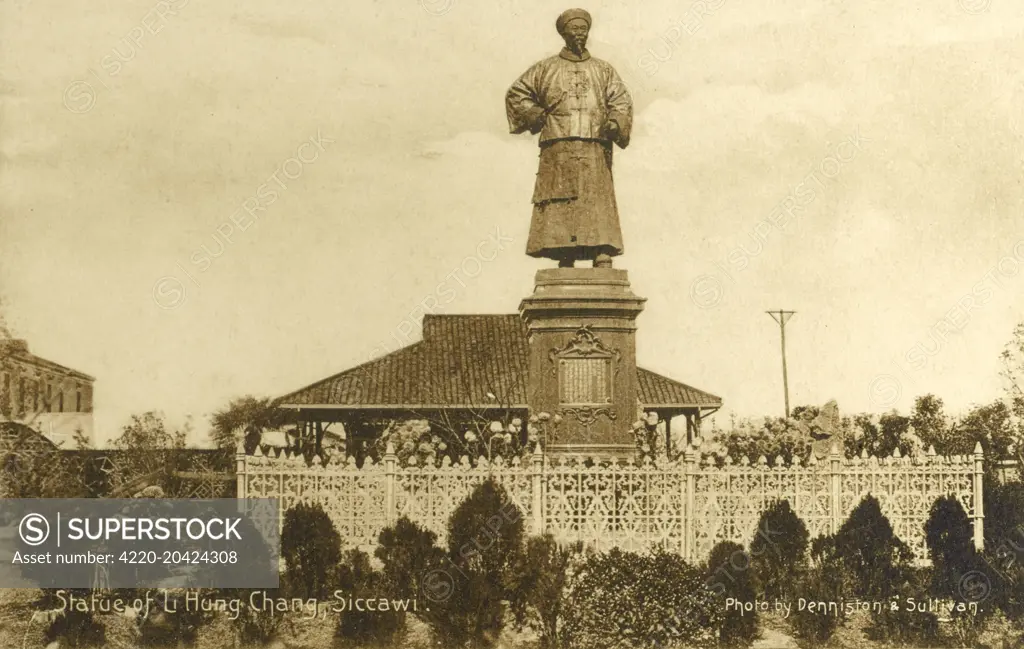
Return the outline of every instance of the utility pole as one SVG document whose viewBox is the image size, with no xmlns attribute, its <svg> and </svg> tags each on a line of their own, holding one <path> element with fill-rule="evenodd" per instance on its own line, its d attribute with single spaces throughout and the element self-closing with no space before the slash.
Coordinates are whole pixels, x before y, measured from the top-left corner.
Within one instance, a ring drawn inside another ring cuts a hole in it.
<svg viewBox="0 0 1024 649">
<path fill-rule="evenodd" d="M 790 409 L 788 386 L 788 379 L 786 359 L 785 338 L 785 325 L 796 311 L 785 311 L 781 309 L 777 311 L 770 311 L 766 312 L 780 325 L 781 337 L 782 367 L 784 388 L 785 408 L 785 417 L 789 419 Z"/>
</svg>

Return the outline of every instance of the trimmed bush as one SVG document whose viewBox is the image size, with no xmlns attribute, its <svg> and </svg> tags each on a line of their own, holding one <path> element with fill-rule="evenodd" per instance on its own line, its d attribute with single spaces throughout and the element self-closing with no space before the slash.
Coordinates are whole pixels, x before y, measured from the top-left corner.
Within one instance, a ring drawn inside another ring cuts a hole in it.
<svg viewBox="0 0 1024 649">
<path fill-rule="evenodd" d="M 899 588 L 907 581 L 909 568 L 913 555 L 908 546 L 896 536 L 890 523 L 881 511 L 880 504 L 874 496 L 869 495 L 862 499 L 835 536 L 836 557 L 841 561 L 851 580 L 852 595 L 858 598 L 881 601 L 894 596 Z"/>
<path fill-rule="evenodd" d="M 747 646 L 758 637 L 758 621 L 756 611 L 744 614 L 740 611 L 734 610 L 725 611 L 725 601 L 731 598 L 741 602 L 748 602 L 756 599 L 756 591 L 750 566 L 751 558 L 741 545 L 723 540 L 712 549 L 706 568 L 706 585 L 716 596 L 725 615 L 719 635 L 720 642 L 727 646 Z"/>
<path fill-rule="evenodd" d="M 794 594 L 793 586 L 798 578 L 806 569 L 809 534 L 807 528 L 792 509 L 787 500 L 776 500 L 760 516 L 756 533 L 750 544 L 751 562 L 758 590 L 765 599 L 790 599 Z"/>
<path fill-rule="evenodd" d="M 132 598 L 145 598 L 149 594 L 158 604 L 151 609 L 147 616 L 136 618 L 142 646 L 172 647 L 181 644 L 189 646 L 196 642 L 201 628 L 213 620 L 216 614 L 211 607 L 205 610 L 202 606 L 190 606 L 186 598 L 190 592 L 201 602 L 219 594 L 216 590 L 175 588 L 176 589 L 139 589 L 126 596 Z"/>
<path fill-rule="evenodd" d="M 423 592 L 430 605 L 422 608 L 417 615 L 429 625 L 436 638 L 443 646 L 460 647 L 471 644 L 475 647 L 490 647 L 496 642 L 504 626 L 507 602 L 513 611 L 522 608 L 524 595 L 518 584 L 517 570 L 523 566 L 524 526 L 521 513 L 500 485 L 489 479 L 477 487 L 453 513 L 448 523 L 448 551 L 444 552 L 434 547 L 436 536 L 405 519 L 400 519 L 395 528 L 382 531 L 376 555 L 384 564 L 385 583 L 399 596 L 411 597 Z"/>
<path fill-rule="evenodd" d="M 932 564 L 932 577 L 931 592 L 937 597 L 951 598 L 956 596 L 960 579 L 976 565 L 976 553 L 973 546 L 971 523 L 959 501 L 954 496 L 945 496 L 937 499 L 932 505 L 928 519 L 925 524 L 925 538 Z"/>
<path fill-rule="evenodd" d="M 660 550 L 644 555 L 613 549 L 608 552 L 590 556 L 574 577 L 563 608 L 562 642 L 571 649 L 597 649 L 617 647 L 666 647 L 684 644 L 688 647 L 714 647 L 724 618 L 719 600 L 706 585 L 703 571 L 689 565 L 678 555 Z"/>
<path fill-rule="evenodd" d="M 85 647 L 103 647 L 106 643 L 106 630 L 93 611 L 83 611 L 67 603 L 72 596 L 86 601 L 94 591 L 87 589 L 63 589 L 63 597 L 57 595 L 58 590 L 44 589 L 42 598 L 35 608 L 42 610 L 57 611 L 43 635 L 47 643 L 57 641 L 58 646 Z"/>
<path fill-rule="evenodd" d="M 835 554 L 830 542 L 831 537 L 819 537 L 818 541 L 823 538 L 830 539 L 818 544 L 820 560 L 815 561 L 815 565 L 799 580 L 799 590 L 801 597 L 809 601 L 838 602 L 843 599 L 845 582 L 842 564 Z M 843 610 L 837 615 L 802 609 L 798 606 L 794 606 L 790 620 L 791 628 L 803 647 L 818 647 L 829 640 L 844 620 Z"/>
<path fill-rule="evenodd" d="M 347 596 L 337 605 L 347 607 L 340 614 L 337 630 L 337 636 L 365 645 L 392 646 L 405 626 L 405 611 L 380 611 L 379 599 L 386 596 L 384 586 L 385 578 L 383 573 L 373 570 L 369 555 L 359 550 L 353 549 L 345 552 L 338 570 L 338 588 Z M 360 598 L 378 600 L 377 611 L 348 609 L 348 598 L 355 600 Z M 391 601 L 408 601 L 396 599 Z"/>
<path fill-rule="evenodd" d="M 938 638 L 939 628 L 937 615 L 931 612 L 910 610 L 906 603 L 911 598 L 918 603 L 927 602 L 929 595 L 929 569 L 908 569 L 905 574 L 906 580 L 894 586 L 891 596 L 896 607 L 886 606 L 887 602 L 883 600 L 883 606 L 880 611 L 872 610 L 870 616 L 871 622 L 866 631 L 868 637 L 887 644 L 923 644 L 927 646 L 933 646 Z"/>
<path fill-rule="evenodd" d="M 447 599 L 447 594 L 437 589 L 438 583 L 432 577 L 446 563 L 443 551 L 436 546 L 437 537 L 435 533 L 416 524 L 403 515 L 392 527 L 386 528 L 379 534 L 375 556 L 382 564 L 383 587 L 391 597 L 416 598 L 423 596 L 431 602 Z"/>
<path fill-rule="evenodd" d="M 573 561 L 583 553 L 582 543 L 578 543 L 573 547 L 560 547 L 551 534 L 528 539 L 525 553 L 521 557 L 521 565 L 517 570 L 517 582 L 514 587 L 524 595 L 513 608 L 517 623 L 531 627 L 539 635 L 541 649 L 553 649 L 558 646 L 559 623 L 561 618 L 564 599 L 573 568 Z"/>
<path fill-rule="evenodd" d="M 984 559 L 988 569 L 986 573 L 990 581 L 992 601 L 1010 620 L 1024 620 L 1024 576 L 1024 483 L 991 484 L 985 483 L 984 497 L 985 517 L 984 522 L 985 542 Z"/>
<path fill-rule="evenodd" d="M 974 547 L 971 521 L 960 503 L 955 497 L 947 496 L 936 500 L 931 509 L 929 518 L 925 525 L 926 539 L 932 564 L 931 595 L 966 605 L 977 604 L 977 611 L 965 610 L 955 610 L 951 613 L 952 623 L 946 627 L 949 634 L 963 646 L 973 645 L 981 632 L 985 621 L 994 609 L 996 601 L 987 601 L 992 592 L 993 571 Z"/>
<path fill-rule="evenodd" d="M 286 580 L 288 592 L 294 597 L 327 599 L 333 591 L 333 580 L 341 555 L 341 539 L 328 515 L 319 504 L 300 503 L 286 511 L 281 536 L 281 553 L 286 565 Z"/>
</svg>

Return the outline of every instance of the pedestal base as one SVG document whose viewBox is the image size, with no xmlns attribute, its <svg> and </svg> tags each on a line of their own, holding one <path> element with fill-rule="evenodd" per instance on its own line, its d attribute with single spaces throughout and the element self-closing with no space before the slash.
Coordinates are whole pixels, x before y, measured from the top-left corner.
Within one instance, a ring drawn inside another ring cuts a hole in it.
<svg viewBox="0 0 1024 649">
<path fill-rule="evenodd" d="M 630 457 L 636 449 L 630 427 L 637 417 L 639 404 L 635 355 L 635 320 L 645 300 L 631 293 L 626 270 L 603 268 L 555 268 L 538 271 L 534 294 L 523 300 L 520 309 L 529 330 L 530 362 L 527 395 L 531 413 L 547 412 L 561 415 L 562 423 L 546 440 L 548 453 Z"/>
</svg>

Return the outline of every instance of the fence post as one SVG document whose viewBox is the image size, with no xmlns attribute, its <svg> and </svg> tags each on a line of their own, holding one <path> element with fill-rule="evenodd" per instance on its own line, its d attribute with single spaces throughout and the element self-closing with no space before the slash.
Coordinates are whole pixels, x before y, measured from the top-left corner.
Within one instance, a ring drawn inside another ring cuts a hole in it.
<svg viewBox="0 0 1024 649">
<path fill-rule="evenodd" d="M 831 518 L 830 533 L 835 535 L 838 531 L 841 523 L 841 477 L 840 470 L 841 456 L 837 442 L 833 442 L 830 447 L 829 458 L 830 507 L 831 511 Z"/>
<path fill-rule="evenodd" d="M 975 548 L 979 551 L 983 550 L 984 542 L 983 475 L 984 452 L 979 440 L 976 444 L 973 455 L 974 459 L 973 492 L 973 509 L 974 513 L 973 520 L 974 544 Z"/>
<path fill-rule="evenodd" d="M 543 453 L 539 442 L 535 448 L 531 460 L 532 514 L 532 533 L 535 535 L 542 535 L 545 531 L 544 498 L 543 491 L 545 487 L 543 476 Z"/>
<path fill-rule="evenodd" d="M 244 440 L 239 440 L 236 447 L 235 460 L 236 484 L 236 498 L 240 500 L 245 500 L 247 496 L 247 486 L 246 482 L 247 478 L 247 457 L 244 446 Z"/>
<path fill-rule="evenodd" d="M 696 541 L 693 524 L 695 515 L 695 481 L 699 457 L 697 451 L 688 445 L 684 454 L 686 475 L 684 501 L 684 540 L 683 557 L 688 561 L 692 560 L 695 550 Z"/>
<path fill-rule="evenodd" d="M 393 524 L 396 518 L 396 492 L 395 477 L 397 458 L 393 444 L 389 441 L 387 444 L 384 459 L 386 473 L 385 490 L 385 519 L 389 527 Z"/>
</svg>

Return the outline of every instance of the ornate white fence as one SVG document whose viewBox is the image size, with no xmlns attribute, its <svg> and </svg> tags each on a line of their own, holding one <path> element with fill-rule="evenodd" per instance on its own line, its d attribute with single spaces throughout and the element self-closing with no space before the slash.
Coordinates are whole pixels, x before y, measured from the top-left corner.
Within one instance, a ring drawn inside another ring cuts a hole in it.
<svg viewBox="0 0 1024 649">
<path fill-rule="evenodd" d="M 974 522 L 974 542 L 980 549 L 983 537 L 982 484 L 983 453 L 978 445 L 973 456 L 937 457 L 933 450 L 922 456 L 844 459 L 835 447 L 826 459 L 785 464 L 781 459 L 716 463 L 710 457 L 702 463 L 694 450 L 677 461 L 645 459 L 642 463 L 591 463 L 579 458 L 547 459 L 539 449 L 526 461 L 464 462 L 436 467 L 401 466 L 392 452 L 378 465 L 369 460 L 359 469 L 354 460 L 325 467 L 282 453 L 237 455 L 238 497 L 280 499 L 281 514 L 298 502 L 319 502 L 330 515 L 345 542 L 372 552 L 380 530 L 404 515 L 445 538 L 448 518 L 474 487 L 490 477 L 500 482 L 524 515 L 530 533 L 550 532 L 562 542 L 582 541 L 601 550 L 615 546 L 641 552 L 659 543 L 697 561 L 706 558 L 715 544 L 724 539 L 746 545 L 752 540 L 760 514 L 774 499 L 786 499 L 807 526 L 812 537 L 835 532 L 864 495 L 874 494 L 899 537 L 910 545 L 919 559 L 926 557 L 923 527 L 934 499 L 949 494 L 956 496 Z"/>
</svg>

